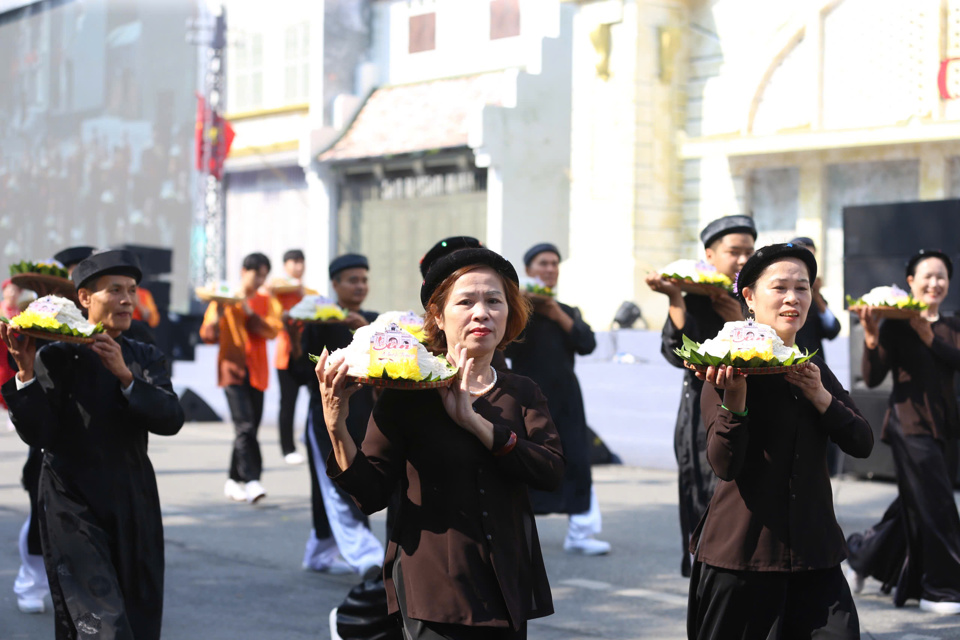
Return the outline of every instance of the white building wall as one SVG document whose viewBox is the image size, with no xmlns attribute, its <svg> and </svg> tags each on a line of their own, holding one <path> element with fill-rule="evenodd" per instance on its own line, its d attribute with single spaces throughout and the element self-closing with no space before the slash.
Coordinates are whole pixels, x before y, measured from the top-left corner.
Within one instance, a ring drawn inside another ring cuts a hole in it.
<svg viewBox="0 0 960 640">
<path fill-rule="evenodd" d="M 541 66 L 541 40 L 545 37 L 555 37 L 559 31 L 559 0 L 520 0 L 521 23 L 519 36 L 490 40 L 490 0 L 393 0 L 373 3 L 373 34 L 371 58 L 377 69 L 376 85 L 381 86 L 413 83 L 438 78 L 458 76 L 511 68 L 525 68 L 535 73 Z M 436 49 L 409 54 L 409 16 L 436 12 Z"/>
<path fill-rule="evenodd" d="M 940 97 L 936 77 L 942 57 L 955 56 L 960 49 L 960 0 L 920 0 L 906 4 L 897 0 L 707 0 L 691 3 L 689 31 L 690 55 L 689 112 L 681 147 L 687 174 L 684 224 L 690 234 L 717 216 L 753 212 L 762 230 L 758 245 L 797 235 L 811 236 L 817 242 L 826 298 L 836 310 L 844 305 L 842 211 L 843 206 L 943 198 L 953 192 L 951 161 L 960 151 L 954 134 L 960 103 Z M 955 72 L 948 81 L 955 87 L 959 79 Z M 837 314 L 845 324 L 847 314 Z"/>
<path fill-rule="evenodd" d="M 564 263 L 560 282 L 562 297 L 581 308 L 588 322 L 596 329 L 607 329 L 620 302 L 634 299 L 635 246 L 633 229 L 635 217 L 638 126 L 637 120 L 638 102 L 638 7 L 636 2 L 603 2 L 582 5 L 574 20 L 572 123 L 570 258 Z M 599 77 L 596 66 L 601 58 L 589 35 L 603 25 L 610 25 L 609 78 Z"/>
<path fill-rule="evenodd" d="M 558 38 L 547 38 L 542 41 L 544 65 L 537 75 L 519 71 L 516 80 L 516 100 L 513 106 L 487 106 L 483 111 L 480 135 L 474 136 L 478 164 L 491 170 L 488 178 L 487 243 L 521 268 L 524 251 L 537 242 L 553 242 L 566 259 L 570 254 L 570 192 L 571 70 L 572 55 L 570 26 L 573 10 L 564 11 L 565 27 Z"/>
</svg>

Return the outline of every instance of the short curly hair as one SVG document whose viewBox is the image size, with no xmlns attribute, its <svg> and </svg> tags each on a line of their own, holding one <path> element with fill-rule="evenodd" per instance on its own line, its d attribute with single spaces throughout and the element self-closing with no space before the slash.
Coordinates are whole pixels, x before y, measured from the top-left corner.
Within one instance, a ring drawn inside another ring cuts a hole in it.
<svg viewBox="0 0 960 640">
<path fill-rule="evenodd" d="M 451 290 L 458 279 L 467 273 L 480 269 L 491 269 L 482 263 L 463 267 L 453 272 L 435 289 L 426 306 L 423 330 L 425 334 L 427 348 L 434 353 L 442 354 L 447 352 L 448 346 L 444 332 L 438 327 L 437 318 L 441 316 Z M 506 329 L 503 338 L 496 348 L 501 350 L 518 338 L 526 326 L 532 313 L 532 306 L 527 297 L 521 293 L 518 284 L 497 274 L 503 284 L 508 312 Z"/>
</svg>

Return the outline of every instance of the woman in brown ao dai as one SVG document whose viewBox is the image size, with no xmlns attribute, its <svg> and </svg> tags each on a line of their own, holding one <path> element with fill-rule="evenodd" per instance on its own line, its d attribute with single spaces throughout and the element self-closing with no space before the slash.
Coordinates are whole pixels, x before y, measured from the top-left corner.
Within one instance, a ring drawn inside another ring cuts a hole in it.
<svg viewBox="0 0 960 640">
<path fill-rule="evenodd" d="M 360 448 L 346 431 L 347 401 L 358 385 L 348 383 L 344 362 L 323 355 L 316 369 L 333 452 L 327 463 L 327 474 L 351 495 L 365 514 L 385 508 L 395 488 L 400 487 L 401 503 L 387 549 L 384 574 L 390 613 L 400 612 L 406 639 L 524 639 L 528 620 L 552 614 L 553 607 L 527 487 L 554 491 L 563 476 L 564 464 L 559 437 L 548 412 L 546 399 L 532 380 L 490 367 L 494 354 L 519 335 L 529 318 L 529 305 L 519 291 L 517 274 L 511 264 L 493 251 L 479 248 L 458 250 L 437 260 L 430 268 L 420 292 L 426 315 L 424 328 L 431 349 L 460 365 L 459 382 L 445 389 L 415 391 L 384 389 L 375 406 Z"/>
<path fill-rule="evenodd" d="M 834 514 L 827 462 L 827 444 L 830 439 L 851 456 L 866 457 L 874 445 L 870 427 L 822 359 L 817 355 L 802 368 L 783 375 L 738 375 L 729 367 L 708 367 L 700 403 L 707 431 L 707 458 L 720 480 L 707 511 L 693 537 L 691 547 L 695 560 L 689 589 L 688 636 L 693 640 L 784 640 L 820 638 L 851 640 L 860 637 L 857 611 L 840 565 L 846 554 L 843 535 Z M 772 327 L 786 346 L 793 346 L 797 330 L 804 324 L 811 302 L 810 288 L 818 269 L 813 255 L 800 245 L 783 244 L 764 247 L 749 259 L 738 276 L 738 296 L 756 322 Z"/>
</svg>

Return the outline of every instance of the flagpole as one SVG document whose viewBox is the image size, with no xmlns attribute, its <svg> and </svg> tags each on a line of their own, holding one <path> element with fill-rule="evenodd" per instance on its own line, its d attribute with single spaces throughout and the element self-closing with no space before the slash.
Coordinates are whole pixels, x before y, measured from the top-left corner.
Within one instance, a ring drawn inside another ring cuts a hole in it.
<svg viewBox="0 0 960 640">
<path fill-rule="evenodd" d="M 191 285 L 196 288 L 225 278 L 225 209 L 222 178 L 223 162 L 226 154 L 225 137 L 222 133 L 222 108 L 225 101 L 225 88 L 226 9 L 218 3 L 210 7 L 212 14 L 212 25 L 207 21 L 197 27 L 195 44 L 201 46 L 206 53 L 202 89 L 197 96 L 198 101 L 196 147 L 197 193 L 195 199 L 195 221 L 191 243 Z"/>
</svg>

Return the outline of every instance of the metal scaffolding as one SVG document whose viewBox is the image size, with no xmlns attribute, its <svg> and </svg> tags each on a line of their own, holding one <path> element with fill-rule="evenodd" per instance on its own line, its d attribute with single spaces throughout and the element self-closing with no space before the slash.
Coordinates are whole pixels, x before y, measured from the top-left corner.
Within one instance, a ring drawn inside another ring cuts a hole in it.
<svg viewBox="0 0 960 640">
<path fill-rule="evenodd" d="M 207 54 L 204 63 L 201 97 L 205 105 L 198 155 L 198 170 L 194 203 L 194 222 L 191 237 L 191 286 L 196 287 L 225 278 L 225 207 L 222 174 L 211 169 L 216 165 L 215 159 L 223 157 L 224 136 L 217 131 L 221 121 L 221 106 L 224 102 L 225 89 L 226 10 L 222 5 L 213 9 L 214 13 L 188 25 L 192 43 L 203 48 Z"/>
</svg>

